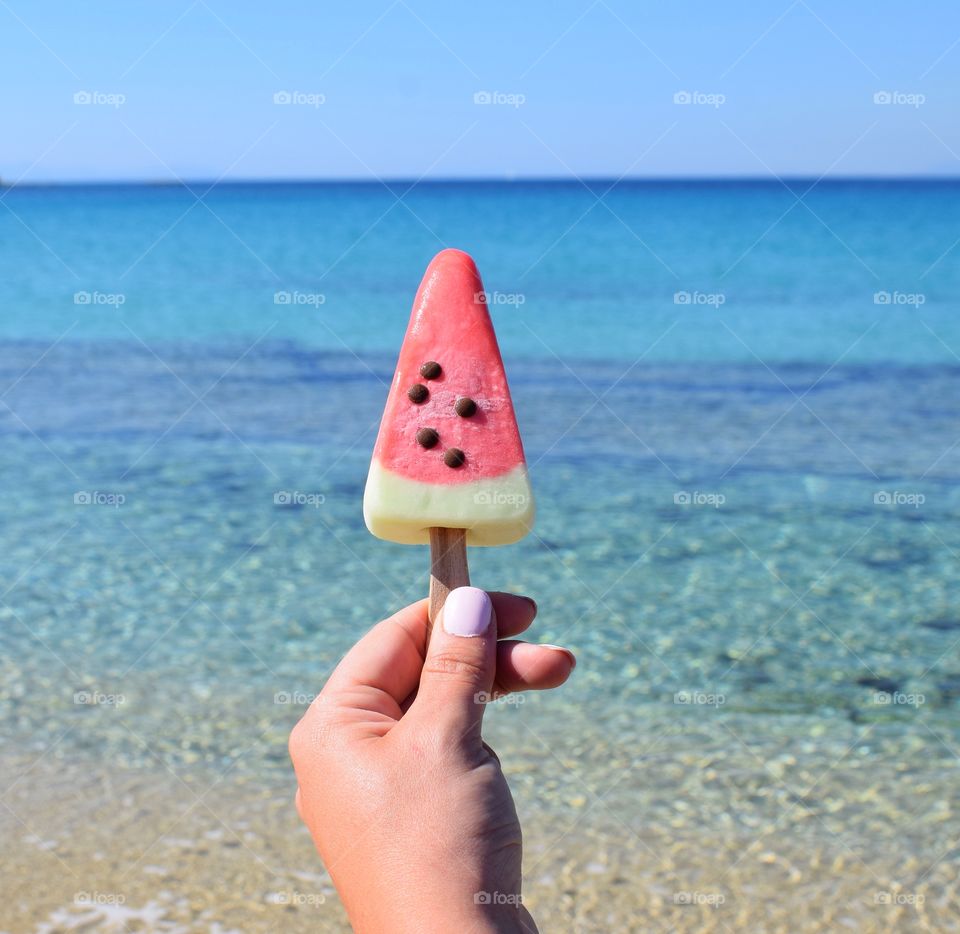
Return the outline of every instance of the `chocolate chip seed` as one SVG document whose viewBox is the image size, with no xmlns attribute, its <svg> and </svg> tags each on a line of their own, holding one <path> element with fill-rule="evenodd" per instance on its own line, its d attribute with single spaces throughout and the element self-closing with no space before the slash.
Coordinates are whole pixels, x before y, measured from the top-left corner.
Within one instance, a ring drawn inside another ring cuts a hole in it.
<svg viewBox="0 0 960 934">
<path fill-rule="evenodd" d="M 439 442 L 439 434 L 432 428 L 425 427 L 418 430 L 416 434 L 416 441 L 423 447 L 427 449 L 433 448 Z"/>
<path fill-rule="evenodd" d="M 444 453 L 444 462 L 448 467 L 455 468 L 462 466 L 465 461 L 465 455 L 463 451 L 457 448 L 449 448 Z"/>
<path fill-rule="evenodd" d="M 426 379 L 435 380 L 441 375 L 442 371 L 440 364 L 434 361 L 427 361 L 420 368 L 420 375 Z"/>
<path fill-rule="evenodd" d="M 409 399 L 416 404 L 421 404 L 426 401 L 429 395 L 429 391 L 425 385 L 417 383 L 409 388 L 407 394 Z"/>
<path fill-rule="evenodd" d="M 472 399 L 465 397 L 460 397 L 455 404 L 455 410 L 458 415 L 462 417 L 469 417 L 475 414 L 477 410 L 477 405 Z"/>
</svg>

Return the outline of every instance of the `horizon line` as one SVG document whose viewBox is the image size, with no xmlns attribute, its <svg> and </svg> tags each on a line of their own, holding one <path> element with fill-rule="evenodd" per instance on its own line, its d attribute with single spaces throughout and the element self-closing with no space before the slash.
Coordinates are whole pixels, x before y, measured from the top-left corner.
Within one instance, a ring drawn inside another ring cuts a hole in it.
<svg viewBox="0 0 960 934">
<path fill-rule="evenodd" d="M 235 185 L 407 185 L 411 186 L 453 184 L 522 184 L 527 183 L 568 184 L 679 183 L 759 183 L 778 184 L 801 183 L 898 182 L 960 182 L 960 174 L 875 174 L 818 176 L 814 175 L 730 175 L 605 176 L 594 175 L 578 177 L 560 176 L 457 176 L 426 178 L 395 176 L 379 178 L 337 177 L 295 177 L 193 178 L 159 179 L 151 178 L 20 180 L 7 181 L 0 176 L 0 189 L 31 188 L 119 186 L 142 187 L 175 187 Z"/>
</svg>

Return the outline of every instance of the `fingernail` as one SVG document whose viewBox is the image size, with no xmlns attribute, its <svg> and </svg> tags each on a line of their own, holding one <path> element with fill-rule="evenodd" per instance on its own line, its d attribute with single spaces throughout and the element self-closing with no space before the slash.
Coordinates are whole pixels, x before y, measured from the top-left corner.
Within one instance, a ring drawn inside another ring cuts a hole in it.
<svg viewBox="0 0 960 934">
<path fill-rule="evenodd" d="M 551 644 L 543 644 L 544 647 L 564 653 L 570 660 L 571 664 L 571 668 L 575 668 L 577 663 L 576 657 L 572 651 L 562 646 Z"/>
<path fill-rule="evenodd" d="M 517 595 L 530 604 L 533 610 L 535 615 L 538 611 L 538 604 L 533 598 L 526 595 Z"/>
<path fill-rule="evenodd" d="M 492 606 L 489 596 L 484 590 L 472 587 L 461 587 L 450 591 L 443 608 L 443 629 L 453 635 L 467 637 L 481 636 L 486 632 L 491 622 Z"/>
</svg>

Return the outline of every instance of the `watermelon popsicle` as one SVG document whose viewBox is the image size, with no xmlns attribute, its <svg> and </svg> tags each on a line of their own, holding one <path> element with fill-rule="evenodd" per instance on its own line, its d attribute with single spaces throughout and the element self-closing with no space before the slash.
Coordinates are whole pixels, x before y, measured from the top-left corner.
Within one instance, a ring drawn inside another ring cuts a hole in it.
<svg viewBox="0 0 960 934">
<path fill-rule="evenodd" d="M 464 545 L 492 546 L 515 542 L 527 534 L 533 523 L 534 506 L 519 432 L 501 358 L 479 273 L 472 259 L 464 252 L 448 248 L 431 260 L 417 293 L 375 445 L 364 496 L 364 516 L 368 529 L 378 537 L 403 544 L 431 544 L 431 619 L 435 618 L 449 589 L 469 583 Z"/>
</svg>

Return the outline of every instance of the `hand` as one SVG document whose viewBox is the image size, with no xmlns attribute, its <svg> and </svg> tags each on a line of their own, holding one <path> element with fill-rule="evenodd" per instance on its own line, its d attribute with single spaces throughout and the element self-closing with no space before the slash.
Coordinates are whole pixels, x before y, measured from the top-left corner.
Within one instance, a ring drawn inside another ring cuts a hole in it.
<svg viewBox="0 0 960 934">
<path fill-rule="evenodd" d="M 296 802 L 358 934 L 432 934 L 537 931 L 521 900 L 521 828 L 498 757 L 480 738 L 485 701 L 510 692 L 556 687 L 566 681 L 576 662 L 570 650 L 506 639 L 528 629 L 537 611 L 530 598 L 461 587 L 450 593 L 428 643 L 427 600 L 420 601 L 375 626 L 346 655 L 290 736 L 290 751 L 299 784 Z"/>
</svg>

